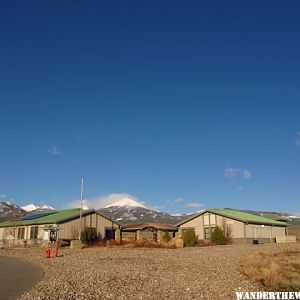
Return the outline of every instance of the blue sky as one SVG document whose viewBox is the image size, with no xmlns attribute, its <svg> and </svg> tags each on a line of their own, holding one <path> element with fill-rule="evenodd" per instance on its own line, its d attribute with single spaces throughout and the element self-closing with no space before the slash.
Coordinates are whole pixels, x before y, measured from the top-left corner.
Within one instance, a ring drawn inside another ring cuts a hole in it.
<svg viewBox="0 0 300 300">
<path fill-rule="evenodd" d="M 129 194 L 150 206 L 173 213 L 188 212 L 210 207 L 225 207 L 300 212 L 300 39 L 299 1 L 250 1 L 138 1 L 1 1 L 0 16 L 0 139 L 0 198 L 22 205 L 30 203 L 47 204 L 60 208 L 79 198 L 81 174 L 85 176 L 85 198 L 101 201 L 111 194 Z"/>
</svg>

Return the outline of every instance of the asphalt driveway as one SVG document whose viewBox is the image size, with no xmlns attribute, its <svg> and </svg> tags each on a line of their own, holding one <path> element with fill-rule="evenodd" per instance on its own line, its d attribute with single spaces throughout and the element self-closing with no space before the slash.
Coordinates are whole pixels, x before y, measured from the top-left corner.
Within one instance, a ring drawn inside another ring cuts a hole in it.
<svg viewBox="0 0 300 300">
<path fill-rule="evenodd" d="M 0 256 L 0 299 L 5 300 L 17 299 L 22 293 L 36 285 L 38 281 L 42 279 L 44 275 L 43 270 L 37 266 L 33 264 L 19 259 L 7 257 Z"/>
</svg>

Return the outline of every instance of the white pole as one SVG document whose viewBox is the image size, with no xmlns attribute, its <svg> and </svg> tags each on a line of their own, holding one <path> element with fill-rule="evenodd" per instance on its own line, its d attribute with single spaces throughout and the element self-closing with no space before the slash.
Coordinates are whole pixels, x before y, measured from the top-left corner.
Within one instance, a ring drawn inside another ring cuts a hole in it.
<svg viewBox="0 0 300 300">
<path fill-rule="evenodd" d="M 84 180 L 82 175 L 81 180 L 81 186 L 80 201 L 80 220 L 79 224 L 80 222 L 79 227 L 79 240 L 81 240 L 82 223 L 82 218 L 83 202 L 83 186 Z"/>
</svg>

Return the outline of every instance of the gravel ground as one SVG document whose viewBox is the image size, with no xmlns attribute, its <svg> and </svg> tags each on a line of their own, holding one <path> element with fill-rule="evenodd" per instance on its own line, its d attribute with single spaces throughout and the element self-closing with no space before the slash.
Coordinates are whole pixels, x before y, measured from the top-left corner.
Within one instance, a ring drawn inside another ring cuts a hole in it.
<svg viewBox="0 0 300 300">
<path fill-rule="evenodd" d="M 251 281 L 239 272 L 239 262 L 244 256 L 255 251 L 279 251 L 290 247 L 300 248 L 300 244 L 286 245 L 267 244 L 258 246 L 250 245 L 236 245 L 194 248 L 173 249 L 115 248 L 89 248 L 80 250 L 60 249 L 61 257 L 46 259 L 42 247 L 8 250 L 0 250 L 0 255 L 19 257 L 42 266 L 45 272 L 45 277 L 31 290 L 23 295 L 20 299 L 153 299 L 236 299 L 234 291 L 253 291 L 262 290 L 263 287 Z"/>
</svg>

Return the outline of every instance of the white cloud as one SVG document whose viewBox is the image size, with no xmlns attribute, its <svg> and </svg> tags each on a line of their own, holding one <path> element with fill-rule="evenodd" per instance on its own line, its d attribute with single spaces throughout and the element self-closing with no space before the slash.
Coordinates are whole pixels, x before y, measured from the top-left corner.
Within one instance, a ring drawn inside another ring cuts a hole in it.
<svg viewBox="0 0 300 300">
<path fill-rule="evenodd" d="M 4 194 L 0 194 L 1 199 L 2 198 L 6 198 L 6 195 Z"/>
<path fill-rule="evenodd" d="M 253 176 L 251 172 L 245 169 L 235 168 L 226 168 L 224 171 L 224 175 L 226 178 L 230 178 L 239 177 L 246 179 L 251 179 Z"/>
<path fill-rule="evenodd" d="M 103 208 L 117 201 L 119 201 L 128 198 L 133 200 L 143 205 L 145 204 L 137 198 L 127 193 L 122 193 L 116 194 L 112 194 L 104 195 L 91 198 L 87 199 L 84 199 L 84 205 L 90 208 L 95 209 Z M 80 200 L 75 200 L 68 204 L 67 207 L 71 207 L 75 208 L 80 207 Z"/>
<path fill-rule="evenodd" d="M 242 170 L 241 176 L 245 179 L 251 179 L 252 177 L 252 175 L 250 171 L 246 170 Z"/>
<path fill-rule="evenodd" d="M 226 168 L 224 172 L 225 177 L 229 178 L 233 178 L 233 177 L 237 176 L 240 171 L 240 169 L 234 168 Z"/>
<path fill-rule="evenodd" d="M 240 186 L 236 189 L 240 191 L 244 190 L 244 187 L 243 186 Z"/>
<path fill-rule="evenodd" d="M 63 154 L 61 150 L 56 146 L 54 146 L 50 148 L 49 147 L 48 152 L 55 156 L 61 156 Z"/>
<path fill-rule="evenodd" d="M 191 203 L 187 203 L 186 206 L 188 208 L 199 208 L 203 206 L 203 204 L 195 202 L 189 202 Z"/>
<path fill-rule="evenodd" d="M 185 201 L 183 198 L 179 197 L 175 199 L 174 202 L 177 203 L 181 203 Z"/>
</svg>

